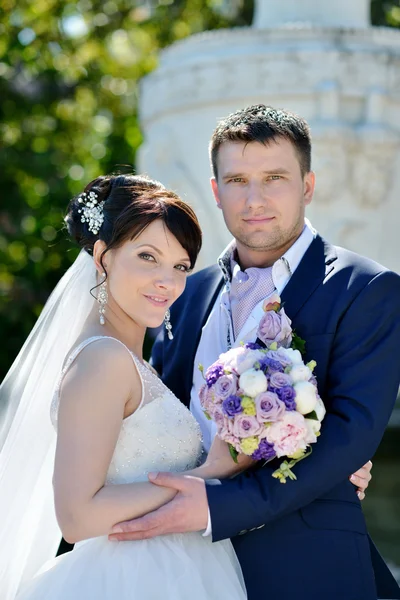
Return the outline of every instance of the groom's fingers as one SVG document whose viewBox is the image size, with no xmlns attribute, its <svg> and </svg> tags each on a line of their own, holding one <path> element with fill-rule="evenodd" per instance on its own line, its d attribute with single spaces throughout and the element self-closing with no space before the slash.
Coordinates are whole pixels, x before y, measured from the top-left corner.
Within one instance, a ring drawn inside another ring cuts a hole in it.
<svg viewBox="0 0 400 600">
<path fill-rule="evenodd" d="M 208 514 L 208 504 L 205 483 L 202 479 L 188 476 L 184 477 L 170 476 L 163 478 L 165 474 L 157 475 L 157 482 L 163 481 L 162 485 L 169 485 L 172 481 L 182 487 L 174 499 L 159 509 L 143 517 L 119 524 L 114 527 L 109 539 L 122 541 L 148 539 L 152 537 L 174 533 L 205 530 L 207 526 Z"/>
<path fill-rule="evenodd" d="M 112 528 L 112 533 L 108 536 L 110 540 L 114 540 L 127 541 L 132 540 L 147 539 L 158 535 L 162 535 L 165 509 L 163 507 L 143 517 L 120 523 L 116 525 Z"/>
</svg>

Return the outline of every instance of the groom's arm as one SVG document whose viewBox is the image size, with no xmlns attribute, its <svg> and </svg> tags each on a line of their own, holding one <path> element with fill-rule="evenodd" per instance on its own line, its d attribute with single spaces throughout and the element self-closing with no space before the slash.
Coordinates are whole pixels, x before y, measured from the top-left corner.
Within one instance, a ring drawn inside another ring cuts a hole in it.
<svg viewBox="0 0 400 600">
<path fill-rule="evenodd" d="M 330 408 L 323 422 L 321 433 L 310 457 L 296 465 L 295 470 L 298 480 L 283 485 L 271 476 L 272 470 L 267 464 L 265 468 L 243 474 L 218 486 L 207 486 L 207 494 L 211 517 L 213 537 L 214 541 L 235 536 L 242 530 L 248 530 L 273 521 L 310 503 L 343 481 L 374 454 L 379 444 L 393 408 L 400 380 L 400 362 L 398 358 L 398 351 L 400 336 L 400 277 L 388 270 L 379 274 L 364 287 L 345 313 L 337 329 L 328 374 L 326 405 Z"/>
</svg>

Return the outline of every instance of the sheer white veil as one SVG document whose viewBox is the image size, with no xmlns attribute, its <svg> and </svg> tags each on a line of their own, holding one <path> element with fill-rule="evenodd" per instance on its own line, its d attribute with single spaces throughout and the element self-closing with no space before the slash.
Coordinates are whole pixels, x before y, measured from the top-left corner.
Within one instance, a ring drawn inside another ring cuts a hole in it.
<svg viewBox="0 0 400 600">
<path fill-rule="evenodd" d="M 89 291 L 96 285 L 96 271 L 93 258 L 83 250 L 59 282 L 49 298 L 36 324 L 0 387 L 0 513 L 2 520 L 0 528 L 0 587 L 2 600 L 13 600 L 22 583 L 33 576 L 38 569 L 49 559 L 55 556 L 61 538 L 61 534 L 56 521 L 53 502 L 52 477 L 56 434 L 50 420 L 50 406 L 66 355 L 81 333 L 83 325 L 95 302 Z"/>
</svg>

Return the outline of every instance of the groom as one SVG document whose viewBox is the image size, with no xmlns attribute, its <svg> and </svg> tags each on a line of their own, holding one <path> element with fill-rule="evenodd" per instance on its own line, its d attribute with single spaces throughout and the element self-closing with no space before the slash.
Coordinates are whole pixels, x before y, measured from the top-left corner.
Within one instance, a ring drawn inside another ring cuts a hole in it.
<svg viewBox="0 0 400 600">
<path fill-rule="evenodd" d="M 368 536 L 359 498 L 347 477 L 375 454 L 391 413 L 399 386 L 400 366 L 397 358 L 400 335 L 400 277 L 374 262 L 331 244 L 321 238 L 305 219 L 305 208 L 312 200 L 315 178 L 311 168 L 311 146 L 309 129 L 303 118 L 259 104 L 236 112 L 219 123 L 211 139 L 212 185 L 215 198 L 234 240 L 220 257 L 219 263 L 190 277 L 185 292 L 170 310 L 174 339 L 158 339 L 153 349 L 153 363 L 168 387 L 187 404 L 200 422 L 207 450 L 216 431 L 201 411 L 197 394 L 203 381 L 197 366 L 201 362 L 206 369 L 234 340 L 255 341 L 264 298 L 276 289 L 298 335 L 306 341 L 306 361 L 315 358 L 319 392 L 328 410 L 311 457 L 295 466 L 297 481 L 282 485 L 270 475 L 276 467 L 275 461 L 215 486 L 206 486 L 202 480 L 161 474 L 151 476 L 153 483 L 174 487 L 178 493 L 173 501 L 152 514 L 116 527 L 116 539 L 140 539 L 175 532 L 208 530 L 214 542 L 231 537 L 244 574 L 249 599 L 286 600 L 375 600 L 379 598 L 400 598 L 400 590 Z"/>
</svg>

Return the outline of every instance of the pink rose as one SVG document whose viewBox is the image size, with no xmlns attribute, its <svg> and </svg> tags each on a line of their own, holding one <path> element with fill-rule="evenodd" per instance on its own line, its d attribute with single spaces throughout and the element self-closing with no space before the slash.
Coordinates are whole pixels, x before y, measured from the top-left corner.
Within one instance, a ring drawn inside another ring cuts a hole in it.
<svg viewBox="0 0 400 600">
<path fill-rule="evenodd" d="M 260 434 L 263 428 L 258 421 L 256 417 L 242 414 L 234 418 L 232 430 L 233 435 L 239 438 L 243 438 L 255 436 Z"/>
<path fill-rule="evenodd" d="M 240 451 L 240 441 L 233 433 L 233 421 L 227 418 L 220 406 L 216 406 L 213 411 L 212 417 L 217 426 L 217 433 L 219 438 L 235 447 L 236 450 Z"/>
<path fill-rule="evenodd" d="M 304 450 L 307 445 L 306 440 L 309 434 L 309 432 L 303 416 L 297 412 L 291 411 L 285 413 L 280 421 L 274 423 L 267 429 L 266 438 L 269 443 L 273 444 L 278 458 L 285 456 L 290 456 L 294 454 L 299 450 Z"/>
<path fill-rule="evenodd" d="M 214 391 L 216 395 L 219 400 L 224 400 L 230 396 L 237 393 L 238 379 L 234 373 L 229 375 L 223 375 L 218 379 L 214 385 Z"/>
<path fill-rule="evenodd" d="M 200 389 L 199 394 L 200 403 L 203 410 L 210 414 L 210 410 L 211 411 L 214 404 L 214 394 L 211 388 L 208 387 L 207 384 L 203 384 Z"/>
<path fill-rule="evenodd" d="M 292 335 L 291 322 L 282 308 L 278 313 L 273 311 L 266 312 L 263 316 L 258 327 L 257 335 L 262 342 L 268 347 L 274 342 L 278 343 L 278 347 L 283 347 L 287 348 L 290 346 L 292 339 Z"/>
<path fill-rule="evenodd" d="M 224 441 L 229 444 L 230 444 L 235 448 L 237 452 L 241 453 L 240 441 L 237 437 L 230 433 L 226 430 L 223 431 L 219 432 L 218 431 L 218 436 Z"/>
<path fill-rule="evenodd" d="M 281 300 L 279 295 L 275 292 L 274 293 L 265 299 L 263 303 L 263 309 L 265 312 L 270 311 L 275 311 L 275 312 L 279 310 L 281 305 Z"/>
<path fill-rule="evenodd" d="M 278 398 L 277 394 L 268 391 L 258 395 L 255 399 L 256 411 L 257 418 L 261 422 L 273 422 L 278 421 L 282 417 L 285 412 L 286 408 L 284 403 Z"/>
</svg>

